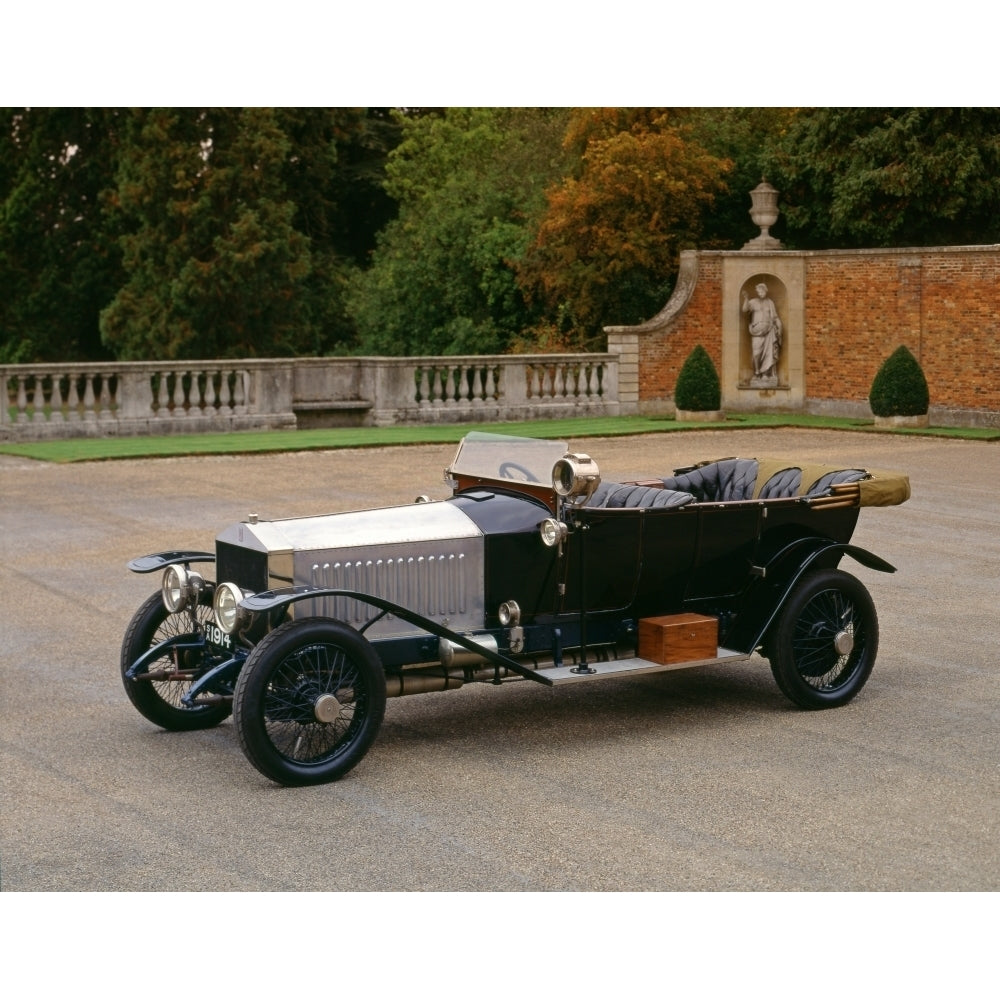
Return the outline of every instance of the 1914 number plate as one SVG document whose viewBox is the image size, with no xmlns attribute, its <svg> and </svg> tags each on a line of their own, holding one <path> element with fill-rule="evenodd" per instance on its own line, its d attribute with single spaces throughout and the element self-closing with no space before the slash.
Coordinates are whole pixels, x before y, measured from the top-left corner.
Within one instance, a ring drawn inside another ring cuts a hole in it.
<svg viewBox="0 0 1000 1000">
<path fill-rule="evenodd" d="M 205 635 L 207 640 L 211 645 L 219 647 L 229 651 L 233 651 L 233 646 L 232 637 L 224 632 L 216 623 L 206 623 L 205 628 Z"/>
</svg>

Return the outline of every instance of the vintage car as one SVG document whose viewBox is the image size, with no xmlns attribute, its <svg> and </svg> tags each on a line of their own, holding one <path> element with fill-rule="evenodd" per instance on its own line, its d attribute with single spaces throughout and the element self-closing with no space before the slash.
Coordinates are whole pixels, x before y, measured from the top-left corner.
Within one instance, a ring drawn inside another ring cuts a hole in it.
<svg viewBox="0 0 1000 1000">
<path fill-rule="evenodd" d="M 862 506 L 902 504 L 909 496 L 909 480 L 897 473 L 764 459 L 726 458 L 628 484 L 602 481 L 596 461 L 557 442 L 476 432 L 465 436 L 444 476 L 453 493 L 447 500 L 275 521 L 250 517 L 218 534 L 215 552 L 177 550 L 136 558 L 128 566 L 137 573 L 161 572 L 162 588 L 146 600 L 127 627 L 120 660 L 125 690 L 139 713 L 167 730 L 213 727 L 232 714 L 242 750 L 258 771 L 282 785 L 302 785 L 337 780 L 360 761 L 378 734 L 388 697 L 449 690 L 471 682 L 501 683 L 524 678 L 551 686 L 703 665 L 744 662 L 757 651 L 767 658 L 779 689 L 799 707 L 816 710 L 845 704 L 861 690 L 874 666 L 879 628 L 871 596 L 859 580 L 837 567 L 845 555 L 874 570 L 894 572 L 889 562 L 849 543 Z M 214 563 L 214 583 L 192 566 Z"/>
</svg>

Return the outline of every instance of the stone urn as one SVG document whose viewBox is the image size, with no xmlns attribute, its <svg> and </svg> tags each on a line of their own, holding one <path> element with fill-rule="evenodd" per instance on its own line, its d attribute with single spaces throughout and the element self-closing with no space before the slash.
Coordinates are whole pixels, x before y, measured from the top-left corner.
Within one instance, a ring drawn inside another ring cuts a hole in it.
<svg viewBox="0 0 1000 1000">
<path fill-rule="evenodd" d="M 753 222 L 760 227 L 760 234 L 745 244 L 742 250 L 779 250 L 783 248 L 781 241 L 770 235 L 770 227 L 776 223 L 779 216 L 777 205 L 779 192 L 762 177 L 761 183 L 750 192 L 752 206 L 749 213 Z"/>
</svg>

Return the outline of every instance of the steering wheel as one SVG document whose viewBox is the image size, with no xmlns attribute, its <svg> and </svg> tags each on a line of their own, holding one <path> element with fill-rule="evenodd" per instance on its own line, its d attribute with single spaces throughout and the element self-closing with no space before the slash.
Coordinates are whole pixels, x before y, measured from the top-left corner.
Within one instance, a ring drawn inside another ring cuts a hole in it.
<svg viewBox="0 0 1000 1000">
<path fill-rule="evenodd" d="M 499 467 L 499 474 L 502 478 L 522 480 L 526 482 L 538 482 L 539 480 L 525 467 L 513 461 L 504 461 Z"/>
</svg>

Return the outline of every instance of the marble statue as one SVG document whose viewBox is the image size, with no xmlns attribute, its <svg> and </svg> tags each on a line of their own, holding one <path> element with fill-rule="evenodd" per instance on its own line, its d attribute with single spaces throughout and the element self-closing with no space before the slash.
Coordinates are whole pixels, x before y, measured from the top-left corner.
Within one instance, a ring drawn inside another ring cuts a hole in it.
<svg viewBox="0 0 1000 1000">
<path fill-rule="evenodd" d="M 749 326 L 755 380 L 776 384 L 777 380 L 777 369 L 782 341 L 782 324 L 775 305 L 769 296 L 767 286 L 763 281 L 756 285 L 756 298 L 750 298 L 745 291 L 742 297 L 742 313 L 749 313 Z"/>
</svg>

